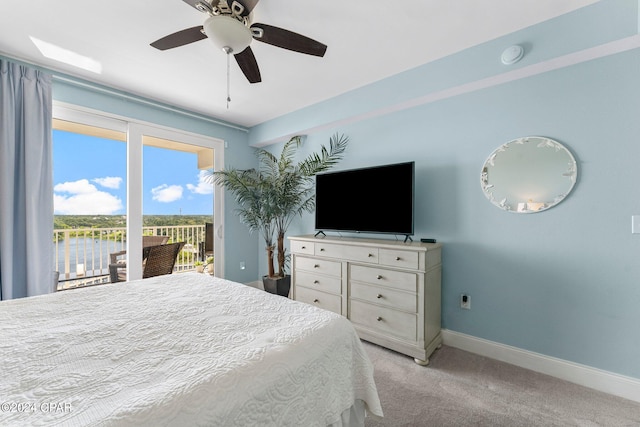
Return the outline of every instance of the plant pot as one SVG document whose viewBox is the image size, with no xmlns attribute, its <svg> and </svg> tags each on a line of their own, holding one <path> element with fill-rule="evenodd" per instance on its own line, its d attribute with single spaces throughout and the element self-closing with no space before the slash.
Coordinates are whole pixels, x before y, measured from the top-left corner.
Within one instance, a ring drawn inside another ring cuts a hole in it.
<svg viewBox="0 0 640 427">
<path fill-rule="evenodd" d="M 203 273 L 204 271 L 204 267 L 203 265 L 200 265 L 196 266 L 196 271 L 199 273 Z"/>
<path fill-rule="evenodd" d="M 265 291 L 270 292 L 268 293 L 276 294 L 281 296 L 288 297 L 290 289 L 291 281 L 291 275 L 286 275 L 285 277 L 277 278 L 271 278 L 267 276 L 263 276 L 263 284 Z"/>
<path fill-rule="evenodd" d="M 207 267 L 207 271 L 209 274 L 213 274 L 214 272 L 214 264 L 208 264 Z"/>
</svg>

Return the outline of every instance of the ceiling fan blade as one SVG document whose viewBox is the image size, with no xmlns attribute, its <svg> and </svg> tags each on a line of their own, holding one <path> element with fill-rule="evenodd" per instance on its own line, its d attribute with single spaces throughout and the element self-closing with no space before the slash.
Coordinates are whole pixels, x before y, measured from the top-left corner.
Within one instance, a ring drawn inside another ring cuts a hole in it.
<svg viewBox="0 0 640 427">
<path fill-rule="evenodd" d="M 202 31 L 203 26 L 196 26 L 173 33 L 155 41 L 149 45 L 160 50 L 165 50 L 185 45 L 207 38 L 207 37 Z"/>
<path fill-rule="evenodd" d="M 285 49 L 316 56 L 323 57 L 326 51 L 327 46 L 317 41 L 296 33 L 280 28 L 260 23 L 256 23 L 250 26 L 254 33 L 254 39 Z M 259 37 L 254 29 L 261 29 L 263 34 Z"/>
<path fill-rule="evenodd" d="M 255 57 L 250 47 L 248 47 L 243 51 L 234 55 L 236 61 L 246 77 L 250 83 L 257 83 L 261 82 L 260 71 Z"/>
</svg>

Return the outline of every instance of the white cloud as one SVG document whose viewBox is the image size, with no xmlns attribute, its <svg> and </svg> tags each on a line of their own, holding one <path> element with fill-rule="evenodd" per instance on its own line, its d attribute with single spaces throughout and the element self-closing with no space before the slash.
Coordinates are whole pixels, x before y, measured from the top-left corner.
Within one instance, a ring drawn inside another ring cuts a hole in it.
<svg viewBox="0 0 640 427">
<path fill-rule="evenodd" d="M 198 179 L 198 185 L 188 184 L 186 186 L 192 193 L 205 195 L 213 193 L 213 185 L 211 182 L 207 181 L 206 177 L 210 175 L 208 172 L 203 170 L 199 172 Z"/>
<path fill-rule="evenodd" d="M 163 184 L 151 190 L 152 194 L 152 198 L 157 201 L 167 203 L 173 202 L 182 198 L 183 190 L 182 186 L 176 185 L 171 185 Z"/>
<path fill-rule="evenodd" d="M 121 184 L 123 179 L 120 177 L 105 177 L 103 178 L 96 178 L 91 181 L 95 182 L 104 187 L 112 189 L 119 189 L 120 185 Z"/>
<path fill-rule="evenodd" d="M 99 190 L 85 178 L 77 181 L 58 184 L 54 187 L 54 193 L 69 193 L 67 194 L 54 194 L 54 214 L 81 215 L 109 215 L 114 214 L 123 209 L 122 201 L 117 197 L 109 193 Z"/>
<path fill-rule="evenodd" d="M 55 185 L 53 190 L 56 192 L 65 192 L 73 194 L 85 194 L 92 193 L 99 190 L 86 179 L 82 179 L 80 180 L 71 182 L 67 182 Z"/>
</svg>

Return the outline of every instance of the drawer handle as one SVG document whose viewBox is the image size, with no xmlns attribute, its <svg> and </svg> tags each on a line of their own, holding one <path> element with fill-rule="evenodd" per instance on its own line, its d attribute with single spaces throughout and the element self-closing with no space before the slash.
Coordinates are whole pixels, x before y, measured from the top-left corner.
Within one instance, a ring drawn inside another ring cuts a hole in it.
<svg viewBox="0 0 640 427">
<path fill-rule="evenodd" d="M 379 322 L 383 320 L 382 317 L 379 316 L 375 319 Z"/>
<path fill-rule="evenodd" d="M 320 248 L 320 251 L 323 252 L 326 250 L 324 248 Z"/>
<path fill-rule="evenodd" d="M 376 298 L 379 299 L 381 299 L 383 296 L 381 294 L 377 294 Z"/>
<path fill-rule="evenodd" d="M 316 265 L 315 263 L 314 268 L 318 268 L 321 266 L 317 264 Z"/>
<path fill-rule="evenodd" d="M 398 256 L 397 258 L 396 256 L 396 261 L 402 260 L 400 259 L 402 258 Z"/>
<path fill-rule="evenodd" d="M 380 275 L 377 275 L 377 279 L 380 280 L 384 277 Z"/>
<path fill-rule="evenodd" d="M 369 253 L 368 256 L 370 258 L 374 256 L 373 254 Z"/>
<path fill-rule="evenodd" d="M 314 280 L 313 284 L 314 283 L 315 284 L 319 284 L 319 281 L 318 280 Z"/>
<path fill-rule="evenodd" d="M 301 249 L 304 249 L 302 250 L 306 249 L 306 246 L 302 246 Z"/>
<path fill-rule="evenodd" d="M 312 302 L 317 303 L 320 301 L 318 299 L 313 299 L 315 300 Z"/>
</svg>

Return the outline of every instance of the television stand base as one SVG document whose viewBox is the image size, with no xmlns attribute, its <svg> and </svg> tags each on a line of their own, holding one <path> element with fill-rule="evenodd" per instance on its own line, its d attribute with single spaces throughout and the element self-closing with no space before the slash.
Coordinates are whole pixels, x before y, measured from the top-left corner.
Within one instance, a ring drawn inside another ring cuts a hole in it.
<svg viewBox="0 0 640 427">
<path fill-rule="evenodd" d="M 314 236 L 315 237 L 317 238 L 320 234 L 322 237 L 326 237 L 326 234 L 321 230 L 317 232 L 316 232 Z"/>
<path fill-rule="evenodd" d="M 291 298 L 306 303 L 335 312 L 351 320 L 360 338 L 418 359 L 419 363 L 426 364 L 434 350 L 442 343 L 441 333 L 441 244 L 428 244 L 419 242 L 403 243 L 399 238 L 404 234 L 396 234 L 397 239 L 392 238 L 382 239 L 337 237 L 316 238 L 312 235 L 289 237 L 291 258 Z"/>
<path fill-rule="evenodd" d="M 405 235 L 404 243 L 407 243 L 408 241 L 413 242 L 413 241 L 410 235 Z"/>
</svg>

